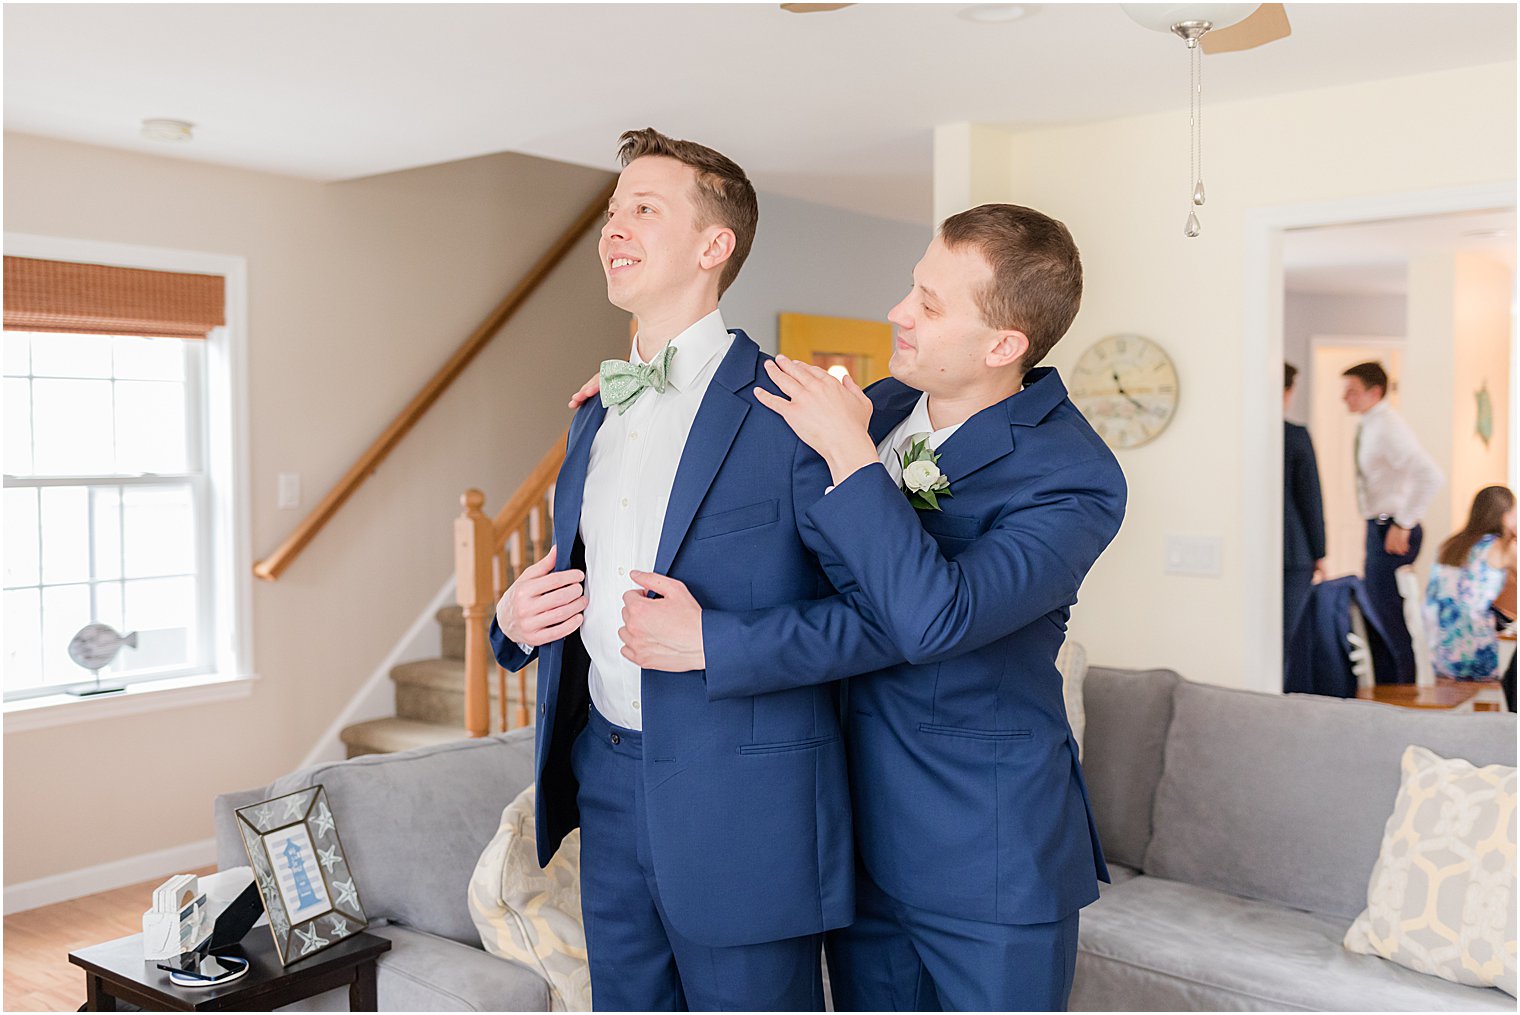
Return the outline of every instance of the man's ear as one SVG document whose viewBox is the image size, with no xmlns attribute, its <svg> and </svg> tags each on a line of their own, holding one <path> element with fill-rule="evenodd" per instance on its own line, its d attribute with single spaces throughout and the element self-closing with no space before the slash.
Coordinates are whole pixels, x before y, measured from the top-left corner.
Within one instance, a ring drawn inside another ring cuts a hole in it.
<svg viewBox="0 0 1520 1015">
<path fill-rule="evenodd" d="M 711 232 L 699 258 L 699 265 L 706 270 L 711 270 L 719 267 L 731 257 L 736 247 L 736 237 L 732 229 L 725 227 L 718 227 Z"/>
<path fill-rule="evenodd" d="M 1019 330 L 1004 330 L 997 333 L 997 340 L 986 355 L 985 362 L 988 367 L 1000 368 L 1012 365 L 1022 360 L 1028 352 L 1030 343 L 1026 335 Z"/>
</svg>

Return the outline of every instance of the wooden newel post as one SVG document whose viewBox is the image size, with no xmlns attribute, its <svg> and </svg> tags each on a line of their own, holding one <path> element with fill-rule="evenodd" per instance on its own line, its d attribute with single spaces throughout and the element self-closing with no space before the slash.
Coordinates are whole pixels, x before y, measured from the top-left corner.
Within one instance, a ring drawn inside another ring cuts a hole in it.
<svg viewBox="0 0 1520 1015">
<path fill-rule="evenodd" d="M 489 732 L 489 705 L 488 672 L 494 661 L 488 643 L 488 625 L 495 608 L 492 567 L 494 540 L 493 521 L 481 511 L 486 498 L 480 490 L 471 488 L 461 496 L 462 514 L 455 520 L 456 599 L 462 608 L 465 627 L 465 722 L 467 734 L 472 737 L 483 737 Z"/>
</svg>

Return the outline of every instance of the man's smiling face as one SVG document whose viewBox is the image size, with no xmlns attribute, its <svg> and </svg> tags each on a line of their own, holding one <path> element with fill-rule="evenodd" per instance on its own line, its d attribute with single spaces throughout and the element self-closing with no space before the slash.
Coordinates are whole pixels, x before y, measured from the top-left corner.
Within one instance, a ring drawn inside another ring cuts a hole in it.
<svg viewBox="0 0 1520 1015">
<path fill-rule="evenodd" d="M 609 302 L 636 315 L 653 314 L 684 298 L 702 283 L 700 261 L 707 239 L 697 217 L 695 169 L 676 160 L 659 155 L 637 158 L 622 170 L 601 234 L 598 251 L 607 281 Z"/>
</svg>

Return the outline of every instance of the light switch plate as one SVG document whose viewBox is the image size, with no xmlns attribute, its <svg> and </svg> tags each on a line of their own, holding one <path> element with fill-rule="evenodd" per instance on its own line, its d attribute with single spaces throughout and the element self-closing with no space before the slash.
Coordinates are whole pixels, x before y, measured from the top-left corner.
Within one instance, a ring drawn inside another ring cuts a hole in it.
<svg viewBox="0 0 1520 1015">
<path fill-rule="evenodd" d="M 300 476 L 296 473 L 285 472 L 278 474 L 277 491 L 277 507 L 281 509 L 290 509 L 299 508 L 301 501 Z"/>
<path fill-rule="evenodd" d="M 1213 537 L 1168 535 L 1166 539 L 1164 568 L 1165 574 L 1217 578 L 1221 576 L 1221 562 L 1222 550 L 1220 538 Z"/>
</svg>

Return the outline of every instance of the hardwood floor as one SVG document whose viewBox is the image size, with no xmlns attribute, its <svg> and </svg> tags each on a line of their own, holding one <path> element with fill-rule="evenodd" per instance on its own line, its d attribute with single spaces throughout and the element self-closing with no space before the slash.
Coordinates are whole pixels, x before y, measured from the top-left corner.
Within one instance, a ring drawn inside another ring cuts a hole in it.
<svg viewBox="0 0 1520 1015">
<path fill-rule="evenodd" d="M 146 882 L 4 917 L 4 987 L 3 1006 L 5 1011 L 75 1011 L 85 1002 L 84 972 L 67 962 L 67 954 L 73 950 L 141 931 L 141 912 L 150 907 L 153 889 L 163 882 L 163 877 Z M 189 873 L 210 874 L 215 868 L 209 867 Z"/>
</svg>

